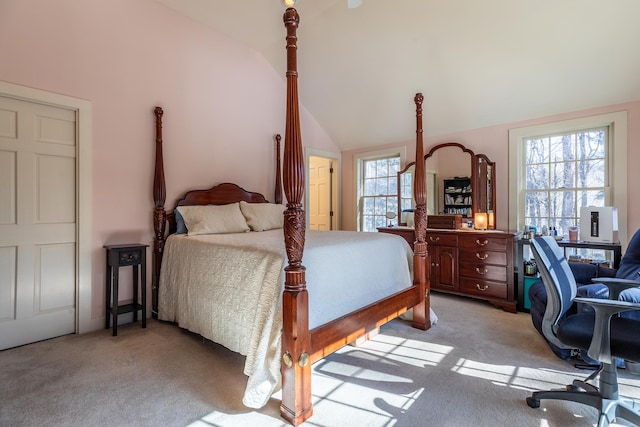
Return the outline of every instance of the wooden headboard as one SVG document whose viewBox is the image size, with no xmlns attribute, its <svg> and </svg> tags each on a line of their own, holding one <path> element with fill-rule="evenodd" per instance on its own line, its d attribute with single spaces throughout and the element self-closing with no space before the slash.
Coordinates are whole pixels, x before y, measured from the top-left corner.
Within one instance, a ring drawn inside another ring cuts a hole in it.
<svg viewBox="0 0 640 427">
<path fill-rule="evenodd" d="M 164 173 L 162 123 L 162 119 L 164 112 L 161 107 L 157 107 L 153 110 L 156 117 L 156 138 L 155 142 L 156 150 L 153 189 L 154 202 L 155 206 L 153 219 L 154 227 L 153 261 L 152 282 L 152 314 L 157 317 L 157 300 L 159 273 L 167 234 L 176 233 L 176 220 L 174 212 L 177 206 L 205 205 L 221 205 L 244 201 L 250 203 L 269 203 L 265 196 L 259 193 L 249 191 L 233 183 L 222 183 L 207 189 L 187 191 L 176 203 L 174 207 L 165 211 L 166 187 Z M 280 157 L 281 136 L 276 133 L 276 177 L 274 195 L 275 203 L 281 204 L 282 200 L 282 187 Z"/>
<path fill-rule="evenodd" d="M 165 212 L 168 226 L 168 233 L 171 234 L 176 231 L 176 224 L 174 211 L 176 207 L 181 206 L 204 205 L 223 205 L 243 201 L 250 203 L 268 203 L 269 201 L 260 193 L 249 191 L 233 183 L 221 183 L 208 189 L 200 190 L 193 190 L 185 193 L 183 197 L 177 201 L 174 209 Z"/>
</svg>

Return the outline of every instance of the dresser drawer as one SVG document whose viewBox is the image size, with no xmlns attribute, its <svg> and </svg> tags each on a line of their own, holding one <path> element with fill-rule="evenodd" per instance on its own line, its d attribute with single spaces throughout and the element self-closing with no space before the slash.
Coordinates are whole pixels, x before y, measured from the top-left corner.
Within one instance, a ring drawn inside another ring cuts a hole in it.
<svg viewBox="0 0 640 427">
<path fill-rule="evenodd" d="M 505 252 L 490 251 L 483 249 L 479 249 L 464 248 L 459 250 L 459 256 L 460 262 L 467 263 L 475 263 L 482 262 L 486 264 L 490 264 L 506 266 L 508 262 L 507 259 L 507 253 Z"/>
<path fill-rule="evenodd" d="M 507 282 L 507 268 L 504 266 L 489 265 L 485 264 L 471 263 L 460 263 L 459 270 L 459 274 L 461 277 L 485 280 L 500 281 Z"/>
<path fill-rule="evenodd" d="M 466 278 L 460 278 L 460 291 L 470 294 L 490 298 L 506 299 L 508 296 L 508 290 L 507 283 L 495 282 L 487 280 L 477 280 Z"/>
<path fill-rule="evenodd" d="M 428 232 L 426 235 L 426 240 L 427 244 L 434 244 L 446 246 L 457 246 L 458 242 L 458 238 L 456 234 L 448 233 L 434 233 Z"/>
<path fill-rule="evenodd" d="M 459 239 L 459 244 L 461 248 L 474 248 L 490 250 L 503 251 L 507 249 L 507 243 L 506 239 L 499 237 L 495 237 L 484 235 L 474 235 L 472 232 L 467 235 L 461 235 Z"/>
<path fill-rule="evenodd" d="M 119 265 L 121 266 L 136 265 L 141 263 L 141 258 L 142 254 L 140 250 L 133 250 L 131 251 L 119 252 L 118 256 L 119 260 Z"/>
</svg>

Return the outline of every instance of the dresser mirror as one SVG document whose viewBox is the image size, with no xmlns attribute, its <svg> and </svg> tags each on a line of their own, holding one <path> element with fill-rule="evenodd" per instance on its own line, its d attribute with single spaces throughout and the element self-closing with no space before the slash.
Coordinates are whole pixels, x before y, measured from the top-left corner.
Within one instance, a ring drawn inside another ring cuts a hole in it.
<svg viewBox="0 0 640 427">
<path fill-rule="evenodd" d="M 427 215 L 442 214 L 452 214 L 456 212 L 467 212 L 463 217 L 473 218 L 472 212 L 487 212 L 489 220 L 488 228 L 494 229 L 496 224 L 495 209 L 495 164 L 485 154 L 477 154 L 460 143 L 449 142 L 433 146 L 424 157 L 426 173 L 427 199 Z M 406 209 L 415 208 L 415 201 L 413 197 L 413 181 L 415 162 L 410 162 L 398 174 L 398 211 L 399 225 L 412 225 L 410 215 L 406 215 Z M 449 179 L 469 177 L 468 181 L 456 186 Z M 451 205 L 445 206 L 446 201 L 451 201 Z M 455 205 L 460 205 L 459 211 L 455 209 Z M 447 188 L 444 187 L 447 180 Z"/>
</svg>

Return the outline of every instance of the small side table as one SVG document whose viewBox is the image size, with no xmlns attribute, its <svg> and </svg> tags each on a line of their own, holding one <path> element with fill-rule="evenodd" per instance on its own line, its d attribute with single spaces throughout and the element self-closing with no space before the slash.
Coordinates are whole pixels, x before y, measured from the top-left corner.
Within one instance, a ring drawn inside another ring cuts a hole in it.
<svg viewBox="0 0 640 427">
<path fill-rule="evenodd" d="M 133 312 L 133 321 L 137 323 L 138 310 L 142 310 L 142 327 L 146 329 L 146 253 L 148 245 L 136 244 L 124 244 L 122 245 L 105 245 L 106 253 L 106 316 L 105 329 L 109 329 L 110 325 L 110 320 L 112 320 L 112 335 L 117 336 L 118 315 L 130 312 Z M 124 266 L 133 266 L 133 302 L 122 306 L 118 306 L 119 268 Z M 138 294 L 139 276 L 141 276 L 141 300 L 139 304 L 138 300 Z"/>
</svg>

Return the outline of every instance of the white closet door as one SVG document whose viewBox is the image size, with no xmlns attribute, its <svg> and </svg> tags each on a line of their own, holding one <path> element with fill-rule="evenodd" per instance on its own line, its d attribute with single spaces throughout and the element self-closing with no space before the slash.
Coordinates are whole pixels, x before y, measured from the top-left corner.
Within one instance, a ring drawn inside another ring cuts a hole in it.
<svg viewBox="0 0 640 427">
<path fill-rule="evenodd" d="M 75 332 L 76 288 L 77 273 L 76 236 L 77 206 L 76 177 L 77 137 L 76 112 L 72 110 L 19 100 L 0 96 L 0 349 L 8 348 Z"/>
</svg>

